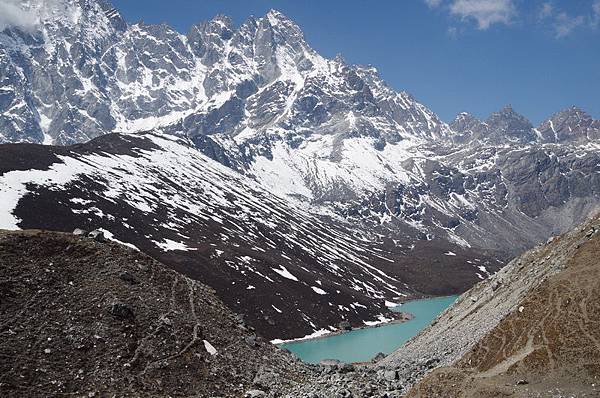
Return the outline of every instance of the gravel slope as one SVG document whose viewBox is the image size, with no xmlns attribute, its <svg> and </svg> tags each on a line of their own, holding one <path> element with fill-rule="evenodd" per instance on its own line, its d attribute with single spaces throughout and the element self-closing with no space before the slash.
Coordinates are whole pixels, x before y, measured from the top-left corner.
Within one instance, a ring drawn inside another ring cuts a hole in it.
<svg viewBox="0 0 600 398">
<path fill-rule="evenodd" d="M 249 389 L 280 390 L 285 384 L 304 380 L 306 368 L 292 357 L 254 334 L 218 299 L 209 287 L 180 275 L 145 255 L 115 243 L 100 243 L 87 238 L 67 234 L 35 231 L 0 232 L 0 382 L 0 397 L 27 397 L 68 395 L 83 396 L 207 396 L 232 397 L 241 396 Z"/>
<path fill-rule="evenodd" d="M 537 269 L 545 271 L 519 304 L 452 366 L 436 370 L 411 390 L 408 397 L 446 396 L 451 397 L 546 397 L 553 396 L 600 397 L 600 274 L 600 223 L 596 220 L 548 245 L 539 252 Z M 512 297 L 508 296 L 507 300 L 510 304 Z M 516 280 L 512 285 L 520 285 Z"/>
</svg>

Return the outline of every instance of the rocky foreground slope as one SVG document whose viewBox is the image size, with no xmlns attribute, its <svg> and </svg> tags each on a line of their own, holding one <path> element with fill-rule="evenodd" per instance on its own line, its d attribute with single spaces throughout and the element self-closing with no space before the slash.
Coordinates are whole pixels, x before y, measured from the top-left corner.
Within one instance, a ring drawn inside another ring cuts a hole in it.
<svg viewBox="0 0 600 398">
<path fill-rule="evenodd" d="M 436 369 L 410 391 L 409 397 L 447 396 L 452 397 L 600 397 L 600 220 L 596 219 L 576 231 L 561 237 L 517 260 L 506 272 L 502 271 L 488 283 L 482 284 L 470 292 L 472 296 L 463 296 L 462 312 L 456 314 L 456 307 L 439 320 L 442 329 L 453 322 L 460 322 L 459 333 L 444 339 L 450 358 L 454 359 L 457 353 L 466 352 L 456 361 L 442 360 L 452 365 Z M 464 343 L 469 334 L 477 336 L 475 345 Z M 404 354 L 398 352 L 388 360 L 392 363 Z"/>
<path fill-rule="evenodd" d="M 33 231 L 18 232 L 0 232 L 0 395 L 4 397 L 91 396 L 197 396 L 237 397 L 255 388 L 280 390 L 284 384 L 303 380 L 305 370 L 302 364 L 274 346 L 258 337 L 218 299 L 211 288 L 178 274 L 143 254 L 115 243 L 99 243 L 90 239 L 67 234 Z"/>
<path fill-rule="evenodd" d="M 294 390 L 288 396 L 375 396 L 383 394 L 392 397 L 406 396 L 411 397 L 600 397 L 600 249 L 600 218 L 595 218 L 576 229 L 535 248 L 512 261 L 495 275 L 465 293 L 430 326 L 402 347 L 373 366 L 361 368 L 350 374 L 342 369 L 325 372 L 310 383 Z"/>
<path fill-rule="evenodd" d="M 424 331 L 388 357 L 370 366 L 307 366 L 257 336 L 217 299 L 212 289 L 171 271 L 147 256 L 116 243 L 99 242 L 70 234 L 29 231 L 0 233 L 0 371 L 0 395 L 5 396 L 46 396 L 63 394 L 159 396 L 348 397 L 380 396 L 385 397 L 598 397 L 600 371 L 600 217 L 519 257 L 491 278 L 473 287 Z"/>
</svg>

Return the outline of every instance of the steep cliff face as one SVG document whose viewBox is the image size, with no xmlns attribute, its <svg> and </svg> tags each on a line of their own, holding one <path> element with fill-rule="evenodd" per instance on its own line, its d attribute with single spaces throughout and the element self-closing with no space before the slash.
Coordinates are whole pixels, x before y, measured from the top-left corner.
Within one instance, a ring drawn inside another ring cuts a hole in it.
<svg viewBox="0 0 600 398">
<path fill-rule="evenodd" d="M 67 234 L 36 231 L 8 232 L 0 232 L 0 349 L 3 359 L 0 363 L 0 395 L 40 397 L 67 394 L 81 396 L 127 395 L 144 396 L 215 396 L 240 397 L 248 389 L 256 388 L 280 390 L 286 383 L 303 382 L 306 370 L 302 364 L 255 334 L 218 299 L 211 288 L 178 274 L 147 256 L 116 243 L 95 241 L 88 238 Z"/>
</svg>

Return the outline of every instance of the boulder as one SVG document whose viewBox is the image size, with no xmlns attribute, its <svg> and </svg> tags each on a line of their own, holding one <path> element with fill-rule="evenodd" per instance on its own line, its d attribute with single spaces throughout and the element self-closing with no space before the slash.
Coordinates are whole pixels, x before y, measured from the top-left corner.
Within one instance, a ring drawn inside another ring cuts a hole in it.
<svg viewBox="0 0 600 398">
<path fill-rule="evenodd" d="M 384 352 L 380 352 L 370 361 L 373 362 L 377 362 L 381 360 L 386 357 L 386 354 L 382 353 Z"/>
<path fill-rule="evenodd" d="M 498 280 L 496 280 L 492 282 L 492 291 L 496 291 L 502 284 L 502 282 Z"/>
<path fill-rule="evenodd" d="M 245 393 L 244 396 L 246 398 L 257 398 L 266 397 L 266 393 L 264 392 L 265 391 L 253 389 L 255 390 L 250 390 Z"/>
<path fill-rule="evenodd" d="M 247 336 L 244 339 L 246 343 L 247 344 L 252 347 L 255 347 L 257 344 L 257 336 L 254 334 Z"/>
<path fill-rule="evenodd" d="M 137 279 L 130 273 L 126 271 L 123 271 L 119 276 L 119 278 L 128 283 L 132 285 L 139 283 Z"/>
<path fill-rule="evenodd" d="M 88 237 L 98 242 L 105 242 L 105 239 L 104 234 L 102 231 L 98 230 L 94 230 L 90 232 L 89 231 Z"/>
<path fill-rule="evenodd" d="M 280 374 L 276 372 L 272 369 L 267 367 L 260 367 L 253 380 L 253 385 L 260 388 L 270 389 L 273 385 L 277 384 L 280 377 Z"/>
<path fill-rule="evenodd" d="M 123 303 L 113 303 L 109 309 L 109 313 L 114 316 L 118 318 L 132 320 L 135 316 L 133 309 L 130 305 Z"/>
<path fill-rule="evenodd" d="M 340 373 L 348 373 L 356 371 L 354 365 L 345 363 L 341 365 L 337 368 L 339 369 Z"/>
<path fill-rule="evenodd" d="M 319 364 L 322 366 L 331 367 L 336 367 L 342 364 L 342 362 L 336 359 L 322 359 Z"/>
<path fill-rule="evenodd" d="M 351 324 L 347 321 L 343 321 L 338 324 L 338 328 L 342 330 L 346 330 L 348 331 L 352 330 L 352 328 Z"/>
<path fill-rule="evenodd" d="M 74 234 L 72 235 L 76 235 L 85 236 L 87 233 L 88 232 L 84 230 L 79 228 L 76 228 L 72 233 Z"/>
<path fill-rule="evenodd" d="M 386 380 L 391 381 L 395 381 L 399 379 L 399 376 L 397 371 L 395 370 L 388 370 L 383 373 L 383 378 Z"/>
</svg>

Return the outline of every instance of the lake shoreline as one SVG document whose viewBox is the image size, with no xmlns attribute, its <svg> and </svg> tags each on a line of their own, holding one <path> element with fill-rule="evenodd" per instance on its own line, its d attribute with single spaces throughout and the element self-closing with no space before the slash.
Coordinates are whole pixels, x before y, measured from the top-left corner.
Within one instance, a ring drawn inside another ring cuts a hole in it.
<svg viewBox="0 0 600 398">
<path fill-rule="evenodd" d="M 417 334 L 433 322 L 437 316 L 456 300 L 459 295 L 450 295 L 414 299 L 405 301 L 395 306 L 391 306 L 386 302 L 390 311 L 379 316 L 380 323 L 361 325 L 349 330 L 338 329 L 333 331 L 326 329 L 317 330 L 311 335 L 295 340 L 278 342 L 272 341 L 277 346 L 294 354 L 303 361 L 308 363 L 317 364 L 326 359 L 331 359 L 345 363 L 359 364 L 370 363 L 379 353 L 388 354 Z"/>
<path fill-rule="evenodd" d="M 395 307 L 391 307 L 390 310 L 395 318 L 389 321 L 379 323 L 372 325 L 365 325 L 354 327 L 349 330 L 340 329 L 333 331 L 327 331 L 330 333 L 324 333 L 319 335 L 307 337 L 307 336 L 289 340 L 273 343 L 273 339 L 272 344 L 285 349 L 284 345 L 319 340 L 348 333 L 354 331 L 383 327 L 388 325 L 399 324 L 415 319 L 416 315 L 411 313 L 400 311 L 396 311 L 393 309 L 398 308 L 407 303 L 420 300 L 439 299 L 447 298 L 456 296 L 458 295 L 444 295 L 442 296 L 425 296 L 417 298 L 414 298 L 403 301 L 399 301 Z"/>
<path fill-rule="evenodd" d="M 368 325 L 353 327 L 350 330 L 340 329 L 335 330 L 328 333 L 317 336 L 305 338 L 301 338 L 280 342 L 282 343 L 274 343 L 274 345 L 281 347 L 282 345 L 298 343 L 302 343 L 312 341 L 324 339 L 335 336 L 346 334 L 355 331 L 383 327 L 389 325 L 398 324 L 406 322 L 414 319 L 414 315 L 409 313 L 397 312 L 393 314 L 398 314 L 395 319 L 392 319 L 388 321 L 379 323 L 372 325 Z"/>
</svg>

